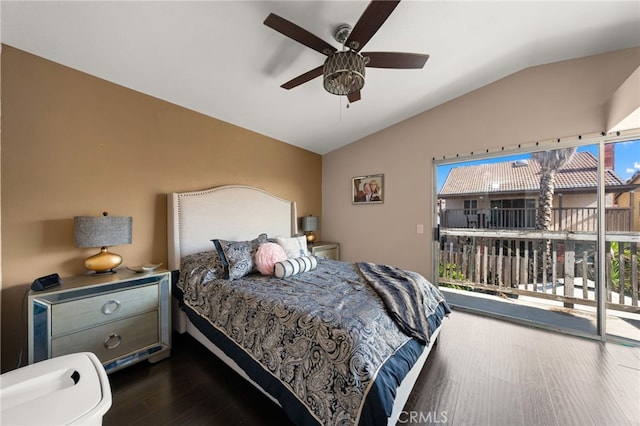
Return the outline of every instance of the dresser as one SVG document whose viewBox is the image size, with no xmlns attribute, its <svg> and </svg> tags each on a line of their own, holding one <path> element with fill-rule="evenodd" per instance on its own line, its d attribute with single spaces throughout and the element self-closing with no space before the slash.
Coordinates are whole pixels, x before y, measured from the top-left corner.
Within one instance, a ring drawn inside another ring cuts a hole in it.
<svg viewBox="0 0 640 426">
<path fill-rule="evenodd" d="M 339 244 L 331 242 L 317 242 L 312 245 L 308 245 L 309 252 L 319 258 L 336 260 L 340 260 L 339 249 Z"/>
<path fill-rule="evenodd" d="M 87 275 L 63 278 L 61 285 L 46 291 L 30 292 L 28 299 L 28 313 L 29 363 L 71 353 L 87 351 L 95 354 L 109 373 L 145 359 L 154 362 L 169 356 L 171 345 L 171 274 L 167 271 L 159 271 L 142 274 L 120 269 L 116 274 L 98 275 Z"/>
</svg>

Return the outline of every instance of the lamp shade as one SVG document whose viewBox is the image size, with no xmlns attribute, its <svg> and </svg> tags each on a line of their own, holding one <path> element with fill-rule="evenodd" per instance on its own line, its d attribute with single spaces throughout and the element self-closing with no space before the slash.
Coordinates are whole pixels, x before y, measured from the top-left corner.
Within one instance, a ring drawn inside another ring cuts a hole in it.
<svg viewBox="0 0 640 426">
<path fill-rule="evenodd" d="M 364 85 L 365 67 L 367 62 L 363 56 L 358 53 L 351 50 L 347 50 L 334 53 L 327 58 L 323 66 L 323 87 L 330 93 L 337 95 L 348 95 L 360 91 Z"/>
<path fill-rule="evenodd" d="M 309 215 L 302 218 L 302 220 L 301 227 L 303 232 L 310 232 L 317 231 L 318 229 L 318 217 Z"/>
<path fill-rule="evenodd" d="M 78 216 L 74 218 L 74 228 L 75 242 L 77 246 L 82 248 L 91 247 L 104 247 L 131 244 L 132 240 L 132 217 L 114 216 L 105 215 L 100 217 Z"/>
</svg>

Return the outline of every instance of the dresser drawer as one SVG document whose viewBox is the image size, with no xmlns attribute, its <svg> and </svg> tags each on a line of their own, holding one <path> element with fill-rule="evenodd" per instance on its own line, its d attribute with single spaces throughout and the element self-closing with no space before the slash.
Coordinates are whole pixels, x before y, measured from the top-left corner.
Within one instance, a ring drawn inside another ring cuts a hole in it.
<svg viewBox="0 0 640 426">
<path fill-rule="evenodd" d="M 108 374 L 143 360 L 155 362 L 170 356 L 171 344 L 171 273 L 167 271 L 154 271 L 141 274 L 123 269 L 113 274 L 72 276 L 64 278 L 61 285 L 47 290 L 29 293 L 28 302 L 29 364 L 65 354 L 88 351 L 96 353 Z"/>
<path fill-rule="evenodd" d="M 332 248 L 333 249 L 319 250 L 318 250 L 314 253 L 318 258 L 325 259 L 337 260 L 337 255 L 336 250 Z"/>
<path fill-rule="evenodd" d="M 310 247 L 311 254 L 312 254 L 321 259 L 339 260 L 339 243 L 320 242 Z"/>
<path fill-rule="evenodd" d="M 56 304 L 52 308 L 52 328 L 51 332 L 53 337 L 57 336 L 83 328 L 91 327 L 103 323 L 157 309 L 159 298 L 157 285 L 148 285 L 141 287 L 94 296 L 83 299 Z"/>
<path fill-rule="evenodd" d="M 158 311 L 153 311 L 145 314 L 98 326 L 90 329 L 52 339 L 52 357 L 78 352 L 86 351 L 93 352 L 99 359 L 103 363 L 113 360 L 136 350 L 159 342 L 158 327 Z"/>
</svg>

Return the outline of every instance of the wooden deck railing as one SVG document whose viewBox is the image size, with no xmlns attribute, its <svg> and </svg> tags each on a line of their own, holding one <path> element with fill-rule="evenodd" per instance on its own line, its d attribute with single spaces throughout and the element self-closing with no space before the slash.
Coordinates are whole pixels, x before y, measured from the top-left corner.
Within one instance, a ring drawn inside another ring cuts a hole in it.
<svg viewBox="0 0 640 426">
<path fill-rule="evenodd" d="M 496 235 L 496 231 L 468 230 L 442 230 L 442 242 L 438 254 L 440 269 L 439 279 L 441 283 L 500 293 L 525 295 L 564 302 L 565 306 L 581 305 L 596 306 L 596 260 L 595 233 L 520 231 L 498 231 L 502 235 Z M 607 308 L 640 313 L 639 298 L 639 287 L 640 275 L 638 265 L 640 237 L 637 233 L 607 235 L 606 248 L 606 282 Z M 551 265 L 539 265 L 536 244 L 538 238 L 551 239 L 553 248 Z M 539 275 L 533 271 L 543 271 Z"/>
<path fill-rule="evenodd" d="M 533 208 L 502 208 L 488 210 L 446 209 L 440 212 L 440 225 L 445 228 L 469 228 L 492 229 L 535 229 L 537 209 Z M 597 208 L 585 207 L 581 208 L 552 208 L 552 222 L 551 231 L 574 231 L 595 232 L 597 228 Z M 605 209 L 606 231 L 632 231 L 631 208 L 618 208 L 611 207 Z"/>
</svg>

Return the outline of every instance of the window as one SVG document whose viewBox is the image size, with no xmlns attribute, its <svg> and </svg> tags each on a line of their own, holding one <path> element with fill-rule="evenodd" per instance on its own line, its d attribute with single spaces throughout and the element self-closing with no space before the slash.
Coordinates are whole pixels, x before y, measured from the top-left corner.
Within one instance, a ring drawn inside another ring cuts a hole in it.
<svg viewBox="0 0 640 426">
<path fill-rule="evenodd" d="M 520 199 L 509 199 L 491 200 L 491 223 L 494 227 L 503 228 L 535 228 L 536 203 L 535 199 L 525 198 Z"/>
<path fill-rule="evenodd" d="M 476 215 L 478 206 L 477 205 L 477 200 L 464 200 L 464 214 L 467 215 Z"/>
</svg>

